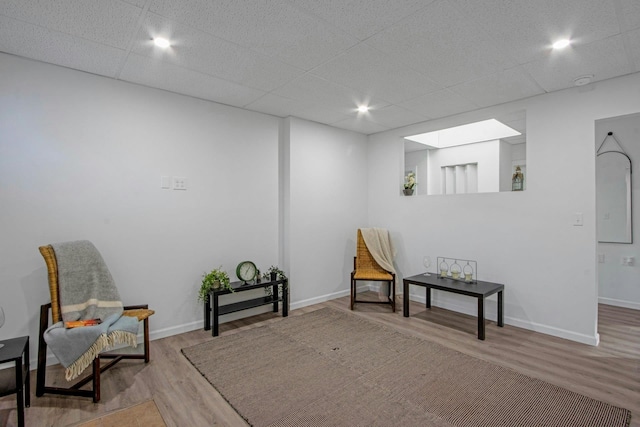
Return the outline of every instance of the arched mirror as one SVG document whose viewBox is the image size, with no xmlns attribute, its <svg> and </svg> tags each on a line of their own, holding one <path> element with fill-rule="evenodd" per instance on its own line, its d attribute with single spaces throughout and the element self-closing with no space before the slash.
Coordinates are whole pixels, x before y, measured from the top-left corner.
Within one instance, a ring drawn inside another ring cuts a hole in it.
<svg viewBox="0 0 640 427">
<path fill-rule="evenodd" d="M 613 132 L 609 132 L 598 150 L 596 160 L 597 227 L 598 237 L 598 242 L 615 243 L 632 243 L 631 180 L 631 160 L 614 137 Z M 604 147 L 608 139 L 612 139 L 616 146 Z"/>
</svg>

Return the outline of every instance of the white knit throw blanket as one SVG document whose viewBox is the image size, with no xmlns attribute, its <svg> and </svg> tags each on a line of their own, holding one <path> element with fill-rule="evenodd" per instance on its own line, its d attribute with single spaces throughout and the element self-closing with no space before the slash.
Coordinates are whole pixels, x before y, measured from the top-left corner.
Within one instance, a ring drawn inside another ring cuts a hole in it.
<svg viewBox="0 0 640 427">
<path fill-rule="evenodd" d="M 114 282 L 100 254 L 90 241 L 76 241 L 56 244 L 52 244 L 57 259 L 60 307 L 63 321 L 55 324 L 45 331 L 44 338 L 54 354 L 66 369 L 65 375 L 68 382 L 82 373 L 101 352 L 116 345 L 123 344 L 135 347 L 137 343 L 138 320 L 134 317 L 122 316 L 123 306 Z M 95 326 L 85 326 L 66 330 L 64 321 L 99 319 L 103 322 Z"/>
<path fill-rule="evenodd" d="M 396 255 L 396 251 L 389 234 L 388 230 L 381 228 L 361 228 L 363 239 L 367 248 L 375 260 L 382 268 L 391 273 L 395 274 L 395 270 L 393 264 Z"/>
</svg>

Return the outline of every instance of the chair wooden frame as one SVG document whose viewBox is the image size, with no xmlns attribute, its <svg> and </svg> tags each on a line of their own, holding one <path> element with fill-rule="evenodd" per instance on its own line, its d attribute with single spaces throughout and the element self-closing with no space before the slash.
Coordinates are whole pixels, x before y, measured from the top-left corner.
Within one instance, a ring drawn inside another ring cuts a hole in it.
<svg viewBox="0 0 640 427">
<path fill-rule="evenodd" d="M 46 371 L 47 345 L 44 339 L 44 333 L 50 325 L 49 320 L 51 314 L 51 325 L 61 321 L 61 317 L 58 296 L 58 272 L 55 254 L 52 247 L 48 245 L 39 248 L 47 266 L 49 287 L 52 302 L 40 306 L 40 321 L 36 385 L 36 396 L 41 397 L 46 393 L 87 397 L 91 397 L 96 404 L 100 399 L 100 374 L 107 370 L 123 359 L 143 359 L 146 364 L 150 361 L 149 340 L 149 317 L 155 312 L 148 309 L 148 305 L 125 306 L 123 315 L 137 317 L 139 321 L 143 321 L 144 349 L 143 354 L 123 354 L 112 352 L 102 353 L 92 361 L 91 373 L 69 387 L 58 387 L 46 386 Z M 101 366 L 101 359 L 113 359 L 108 363 Z M 81 387 L 90 382 L 92 384 L 90 389 L 81 389 Z"/>
<path fill-rule="evenodd" d="M 350 309 L 353 310 L 355 303 L 384 304 L 391 304 L 392 311 L 395 312 L 395 289 L 396 275 L 383 269 L 375 260 L 367 248 L 360 229 L 357 230 L 357 238 L 356 257 L 354 257 L 354 269 L 351 273 L 351 290 Z M 387 299 L 382 301 L 368 300 L 356 300 L 357 282 L 358 280 L 367 281 L 377 281 L 386 282 L 389 284 L 388 288 Z"/>
</svg>

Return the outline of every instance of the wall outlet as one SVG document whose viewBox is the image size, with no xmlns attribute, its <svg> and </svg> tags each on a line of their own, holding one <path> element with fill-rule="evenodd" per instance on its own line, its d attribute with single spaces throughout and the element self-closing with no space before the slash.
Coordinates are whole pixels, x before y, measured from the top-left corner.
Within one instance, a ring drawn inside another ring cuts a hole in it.
<svg viewBox="0 0 640 427">
<path fill-rule="evenodd" d="M 187 188 L 187 178 L 185 177 L 173 177 L 173 189 L 176 190 L 186 190 Z"/>
<path fill-rule="evenodd" d="M 622 260 L 622 265 L 627 266 L 634 266 L 635 264 L 635 257 L 631 256 L 629 257 L 623 257 Z"/>
</svg>

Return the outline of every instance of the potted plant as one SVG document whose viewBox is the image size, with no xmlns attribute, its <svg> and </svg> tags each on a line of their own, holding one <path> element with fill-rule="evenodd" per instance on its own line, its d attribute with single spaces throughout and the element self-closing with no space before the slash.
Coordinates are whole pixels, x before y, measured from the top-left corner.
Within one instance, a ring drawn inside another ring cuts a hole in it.
<svg viewBox="0 0 640 427">
<path fill-rule="evenodd" d="M 408 196 L 413 194 L 414 190 L 414 188 L 417 184 L 414 172 L 409 172 L 405 177 L 404 187 L 403 191 L 404 195 Z"/>
<path fill-rule="evenodd" d="M 276 280 L 283 280 L 288 279 L 283 270 L 279 269 L 278 266 L 271 265 L 263 274 L 263 278 L 272 282 Z M 272 287 L 273 286 L 269 285 L 264 288 L 267 297 L 271 297 L 273 293 Z M 288 287 L 288 281 L 286 285 Z"/>
<path fill-rule="evenodd" d="M 287 277 L 283 271 L 276 266 L 273 266 L 273 265 L 268 268 L 263 275 L 264 278 L 272 281 L 277 280 L 287 279 Z"/>
<path fill-rule="evenodd" d="M 198 301 L 207 302 L 210 294 L 212 290 L 216 290 L 221 288 L 229 290 L 233 293 L 233 289 L 230 286 L 230 280 L 228 274 L 221 268 L 214 269 L 208 273 L 204 273 L 203 276 L 201 285 L 198 296 Z"/>
</svg>

